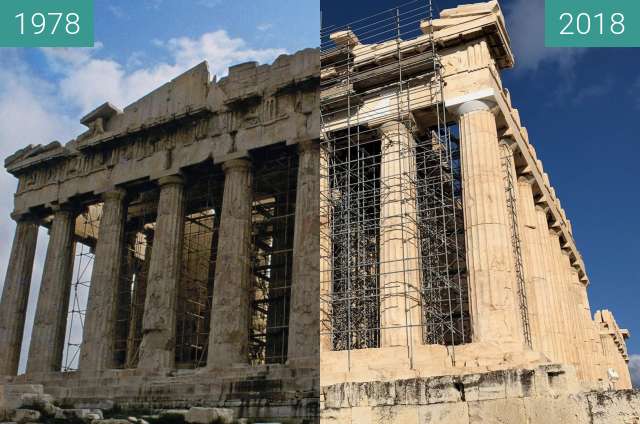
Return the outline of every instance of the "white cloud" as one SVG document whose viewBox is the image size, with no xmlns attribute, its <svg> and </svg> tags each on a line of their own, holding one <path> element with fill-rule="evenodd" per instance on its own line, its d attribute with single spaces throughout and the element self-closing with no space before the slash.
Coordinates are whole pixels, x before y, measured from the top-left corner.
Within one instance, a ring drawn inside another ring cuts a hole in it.
<svg viewBox="0 0 640 424">
<path fill-rule="evenodd" d="M 101 48 L 79 50 L 61 49 L 44 49 L 45 54 L 52 67 L 63 73 L 59 85 L 59 92 L 64 100 L 75 105 L 84 112 L 88 112 L 106 100 L 123 107 L 204 60 L 209 61 L 211 73 L 221 76 L 225 74 L 229 65 L 252 60 L 260 62 L 269 62 L 286 51 L 277 48 L 257 49 L 250 48 L 243 39 L 230 37 L 224 29 L 204 34 L 197 38 L 181 37 L 171 39 L 165 42 L 154 40 L 152 44 L 167 51 L 172 60 L 128 71 L 129 67 L 111 59 L 98 58 Z"/>
<path fill-rule="evenodd" d="M 111 12 L 115 17 L 120 19 L 124 19 L 128 18 L 128 16 L 121 7 L 111 4 L 108 7 L 109 12 Z"/>
<path fill-rule="evenodd" d="M 0 54 L 0 157 L 4 158 L 30 143 L 45 143 L 56 138 L 64 142 L 80 129 L 80 125 L 62 112 L 63 108 L 57 95 L 56 86 L 34 75 L 24 61 L 18 50 L 3 50 Z M 0 238 L 6 241 L 0 245 L 0 272 L 4 277 L 11 247 L 15 225 L 9 218 L 12 208 L 12 195 L 15 191 L 17 183 L 14 177 L 3 171 L 0 174 L 0 192 L 2 196 L 0 203 Z M 36 257 L 32 277 L 32 283 L 25 327 L 30 330 L 32 325 L 47 241 L 46 231 L 42 229 L 39 234 Z M 27 332 L 22 348 L 21 370 L 24 369 L 30 338 L 30 331 Z"/>
<path fill-rule="evenodd" d="M 272 28 L 273 28 L 273 24 L 269 23 L 262 23 L 257 26 L 257 28 L 259 31 L 263 31 L 263 32 L 268 30 Z"/>
<path fill-rule="evenodd" d="M 270 62 L 285 51 L 281 49 L 252 49 L 243 39 L 230 37 L 223 29 L 194 38 L 182 37 L 163 41 L 155 40 L 153 44 L 167 53 L 169 60 L 143 66 L 147 56 L 138 54 L 125 63 L 101 56 L 103 49 L 99 42 L 95 48 L 79 49 L 40 49 L 47 62 L 37 72 L 28 64 L 23 50 L 4 49 L 0 50 L 0 157 L 4 158 L 29 144 L 45 144 L 55 139 L 64 143 L 83 131 L 78 118 L 106 100 L 123 107 L 202 61 L 208 59 L 212 73 L 221 76 L 226 74 L 228 66 L 247 61 Z M 0 244 L 0 274 L 5 276 L 15 225 L 9 218 L 13 203 L 13 196 L 17 183 L 14 177 L 0 170 L 0 238 L 8 242 Z M 46 231 L 40 231 L 27 313 L 25 338 L 23 342 L 21 370 L 24 370 L 47 243 Z M 160 6 L 162 0 L 145 0 L 148 7 Z"/>
<path fill-rule="evenodd" d="M 504 5 L 507 27 L 516 60 L 516 70 L 525 71 L 535 71 L 543 64 L 549 64 L 557 66 L 566 70 L 572 67 L 576 61 L 587 50 L 578 48 L 549 48 L 544 46 L 544 0 L 514 0 Z"/>
<path fill-rule="evenodd" d="M 634 388 L 640 389 L 640 355 L 636 354 L 631 354 L 629 362 L 629 367 L 631 375 L 632 384 Z"/>
</svg>

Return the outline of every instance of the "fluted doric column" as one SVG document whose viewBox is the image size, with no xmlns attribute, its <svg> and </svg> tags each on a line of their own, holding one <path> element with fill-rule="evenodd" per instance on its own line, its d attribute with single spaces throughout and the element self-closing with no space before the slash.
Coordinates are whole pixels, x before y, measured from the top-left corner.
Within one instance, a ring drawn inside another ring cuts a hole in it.
<svg viewBox="0 0 640 424">
<path fill-rule="evenodd" d="M 556 229 L 553 228 L 548 231 L 548 242 L 547 249 L 550 260 L 551 275 L 553 286 L 553 299 L 555 302 L 555 306 L 557 313 L 557 319 L 558 335 L 563 361 L 570 364 L 575 364 L 574 356 L 572 350 L 571 336 L 569 328 L 570 322 L 570 316 L 568 309 L 565 276 L 561 262 L 562 255 L 560 246 L 559 235 Z"/>
<path fill-rule="evenodd" d="M 578 315 L 578 300 L 575 294 L 570 257 L 570 253 L 564 249 L 560 249 L 559 264 L 563 283 L 562 288 L 564 296 L 563 309 L 565 310 L 566 322 L 567 343 L 569 343 L 569 349 L 572 363 L 576 366 L 577 374 L 580 379 L 584 380 L 581 351 L 582 347 L 579 342 L 580 338 L 580 323 Z"/>
<path fill-rule="evenodd" d="M 29 217 L 17 217 L 16 228 L 0 302 L 0 354 L 0 376 L 13 376 L 17 374 L 19 363 L 25 321 L 38 233 L 38 224 Z"/>
<path fill-rule="evenodd" d="M 74 251 L 74 236 L 76 212 L 71 209 L 57 207 L 54 213 L 38 299 L 31 339 L 27 369 L 27 373 L 53 372 L 61 369 L 68 312 L 68 308 L 73 271 Z"/>
<path fill-rule="evenodd" d="M 332 339 L 333 330 L 332 315 L 332 287 L 333 283 L 332 270 L 333 266 L 332 262 L 331 219 L 331 191 L 329 176 L 329 155 L 328 148 L 323 147 L 320 151 L 319 161 L 320 165 L 320 215 L 319 220 L 320 224 L 319 228 L 320 234 L 320 345 L 320 352 L 331 351 L 333 346 Z"/>
<path fill-rule="evenodd" d="M 579 365 L 578 370 L 578 374 L 584 382 L 590 382 L 592 378 L 591 373 L 591 369 L 593 361 L 590 352 L 590 346 L 588 342 L 587 327 L 588 321 L 585 320 L 585 312 L 582 295 L 583 289 L 583 285 L 579 278 L 577 269 L 573 267 L 569 260 L 568 282 L 571 295 L 575 320 L 574 330 L 576 349 L 578 356 Z"/>
<path fill-rule="evenodd" d="M 420 289 L 420 250 L 417 223 L 417 196 L 415 184 L 416 176 L 415 141 L 403 122 L 387 122 L 380 127 L 381 146 L 380 173 L 380 237 L 379 245 L 380 265 L 380 309 L 381 347 L 402 346 L 410 346 L 420 344 L 422 340 Z"/>
<path fill-rule="evenodd" d="M 523 242 L 522 209 L 517 180 L 517 174 L 513 152 L 516 145 L 512 139 L 504 138 L 500 142 L 504 176 L 507 211 L 507 217 L 511 231 L 511 244 L 514 263 L 514 274 L 516 281 L 516 300 L 522 325 L 523 335 L 529 338 L 524 340 L 533 348 L 532 338 L 535 331 L 531 321 L 535 319 L 535 308 L 529 307 L 530 299 L 534 294 L 527 282 L 525 272 L 527 258 L 526 253 L 527 245 Z"/>
<path fill-rule="evenodd" d="M 185 202 L 184 195 L 184 179 L 180 176 L 174 175 L 161 178 L 158 182 L 160 186 L 160 192 L 154 238 L 154 242 L 148 277 L 142 327 L 142 337 L 138 368 L 151 370 L 173 368 L 175 364 L 175 351 L 177 298 L 181 267 L 184 227 Z"/>
<path fill-rule="evenodd" d="M 544 266 L 544 250 L 543 241 L 541 240 L 532 187 L 533 179 L 521 176 L 518 180 L 518 200 L 525 280 L 527 291 L 529 314 L 531 325 L 533 349 L 544 353 L 549 359 L 553 357 L 553 348 L 551 342 L 553 335 L 549 323 L 551 316 L 549 310 L 547 291 L 547 277 Z M 545 222 L 545 235 L 547 230 Z"/>
<path fill-rule="evenodd" d="M 114 358 L 115 332 L 117 321 L 118 299 L 118 290 L 123 257 L 124 235 L 124 228 L 126 216 L 125 190 L 118 189 L 113 191 L 103 194 L 103 203 L 92 275 L 83 334 L 83 341 L 79 366 L 81 371 L 95 371 L 114 367 Z"/>
<path fill-rule="evenodd" d="M 319 320 L 320 316 L 319 285 L 320 219 L 319 215 L 320 209 L 320 147 L 318 141 L 310 140 L 298 144 L 299 151 L 293 250 L 292 280 L 289 321 L 288 359 L 293 360 L 304 358 L 313 361 L 318 361 L 319 345 Z"/>
<path fill-rule="evenodd" d="M 601 353 L 597 348 L 597 339 L 588 298 L 587 287 L 580 279 L 577 268 L 572 269 L 573 283 L 578 297 L 579 317 L 581 330 L 581 348 L 584 362 L 583 365 L 585 379 L 592 385 L 596 385 L 600 372 Z"/>
<path fill-rule="evenodd" d="M 544 320 L 546 331 L 549 331 L 548 346 L 551 352 L 550 360 L 559 361 L 564 359 L 563 343 L 560 328 L 561 314 L 558 308 L 557 295 L 557 286 L 555 282 L 553 257 L 550 253 L 549 244 L 549 229 L 545 207 L 536 204 L 537 227 L 536 231 L 539 242 L 539 247 L 541 254 L 541 262 L 542 266 L 541 270 L 544 274 L 544 279 L 539 281 L 544 284 L 543 289 L 544 295 L 544 305 L 546 312 Z"/>
<path fill-rule="evenodd" d="M 495 118 L 491 110 L 492 104 L 478 99 L 463 104 L 458 108 L 460 137 L 464 218 L 471 315 L 474 342 L 503 344 L 512 342 L 516 349 L 524 342 L 517 301 L 517 291 L 510 226 L 508 219 L 502 167 Z"/>
<path fill-rule="evenodd" d="M 218 244 L 212 306 L 207 368 L 225 368 L 233 364 L 248 363 L 248 351 L 251 311 L 251 224 L 252 202 L 252 179 L 250 162 L 245 159 L 234 159 L 224 163 L 225 181 Z"/>
</svg>

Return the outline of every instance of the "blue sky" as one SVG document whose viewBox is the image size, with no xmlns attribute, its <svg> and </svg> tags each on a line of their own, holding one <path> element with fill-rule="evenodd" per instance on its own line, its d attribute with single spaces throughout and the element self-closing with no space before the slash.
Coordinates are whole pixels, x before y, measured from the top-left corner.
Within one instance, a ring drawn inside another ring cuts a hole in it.
<svg viewBox="0 0 640 424">
<path fill-rule="evenodd" d="M 613 311 L 619 324 L 629 329 L 632 337 L 628 342 L 629 353 L 633 354 L 636 381 L 640 384 L 640 330 L 640 227 L 637 223 L 640 200 L 638 169 L 640 150 L 638 124 L 640 112 L 640 49 L 553 49 L 543 47 L 543 0 L 505 0 L 500 2 L 505 13 L 516 61 L 516 68 L 503 72 L 503 83 L 510 90 L 513 103 L 519 110 L 524 124 L 572 224 L 577 245 L 583 255 L 591 282 L 589 293 L 592 310 L 607 308 Z M 354 20 L 406 2 L 402 0 L 369 0 L 365 1 L 321 0 L 323 26 L 348 24 Z M 465 1 L 438 0 L 434 2 L 437 10 L 453 7 Z"/>
</svg>

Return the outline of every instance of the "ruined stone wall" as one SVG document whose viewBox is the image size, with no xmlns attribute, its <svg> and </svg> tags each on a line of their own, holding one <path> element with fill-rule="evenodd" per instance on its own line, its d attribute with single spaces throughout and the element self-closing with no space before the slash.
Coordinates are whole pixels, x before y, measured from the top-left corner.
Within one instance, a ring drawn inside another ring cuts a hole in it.
<svg viewBox="0 0 640 424">
<path fill-rule="evenodd" d="M 630 390 L 581 392 L 576 390 L 578 383 L 572 370 L 553 365 L 530 369 L 516 369 L 455 377 L 450 376 L 389 381 L 385 382 L 377 381 L 338 384 L 323 388 L 321 413 L 322 423 L 381 423 L 426 424 L 430 423 L 467 424 L 490 424 L 494 423 L 525 424 L 544 424 L 555 423 L 578 424 L 620 424 L 635 423 L 640 420 L 640 392 Z"/>
</svg>

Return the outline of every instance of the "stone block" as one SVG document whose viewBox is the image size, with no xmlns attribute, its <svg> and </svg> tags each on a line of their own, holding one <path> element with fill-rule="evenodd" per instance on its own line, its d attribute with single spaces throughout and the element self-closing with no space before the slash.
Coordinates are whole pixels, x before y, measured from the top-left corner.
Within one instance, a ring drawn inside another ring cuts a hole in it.
<svg viewBox="0 0 640 424">
<path fill-rule="evenodd" d="M 555 398 L 547 396 L 543 397 L 538 397 L 522 398 L 530 424 L 548 424 L 552 423 L 571 424 L 578 424 L 591 423 L 587 401 L 582 395 L 574 395 L 568 396 L 566 395 Z"/>
<path fill-rule="evenodd" d="M 372 418 L 371 423 L 391 423 L 414 424 L 418 424 L 418 409 L 414 406 L 379 406 L 372 409 Z"/>
<path fill-rule="evenodd" d="M 514 398 L 512 399 L 504 399 L 484 400 L 468 403 L 469 413 L 469 424 L 502 424 L 506 423 L 513 424 L 528 424 L 526 413 L 522 399 Z"/>
<path fill-rule="evenodd" d="M 53 404 L 53 400 L 52 396 L 44 394 L 35 394 L 30 393 L 22 395 L 21 407 L 27 409 L 31 409 L 40 411 L 44 416 L 53 417 L 62 410 Z"/>
<path fill-rule="evenodd" d="M 451 402 L 457 402 L 461 400 L 461 393 L 458 389 L 452 376 L 444 376 L 440 377 L 433 377 L 428 379 L 426 383 L 427 397 L 427 404 Z"/>
<path fill-rule="evenodd" d="M 209 424 L 213 422 L 231 423 L 234 419 L 234 414 L 233 410 L 224 408 L 215 408 L 195 407 L 191 407 L 185 416 L 185 421 L 189 423 L 200 424 Z"/>
<path fill-rule="evenodd" d="M 22 399 L 25 394 L 44 395 L 44 390 L 42 385 L 34 384 L 4 384 L 0 386 L 0 407 L 11 409 L 14 409 L 20 407 L 22 403 Z"/>
<path fill-rule="evenodd" d="M 640 423 L 640 391 L 636 390 L 621 390 L 619 391 L 595 392 L 588 393 L 587 397 L 592 417 L 592 423 L 596 424 L 621 423 L 626 424 L 633 424 Z"/>
<path fill-rule="evenodd" d="M 368 424 L 373 422 L 373 408 L 369 407 L 352 407 L 351 410 L 351 424 Z"/>
<path fill-rule="evenodd" d="M 81 401 L 73 403 L 74 408 L 81 409 L 99 409 L 103 411 L 108 411 L 113 409 L 115 405 L 115 401 L 108 399 L 98 399 L 90 401 Z"/>
<path fill-rule="evenodd" d="M 464 402 L 455 402 L 457 403 L 452 403 L 425 405 L 417 407 L 418 415 L 418 423 L 423 424 L 439 424 L 443 423 L 450 424 L 468 424 L 469 420 L 468 403 Z"/>
<path fill-rule="evenodd" d="M 26 409 L 17 409 L 13 414 L 13 420 L 18 423 L 36 422 L 41 418 L 41 414 L 39 411 Z"/>
</svg>

